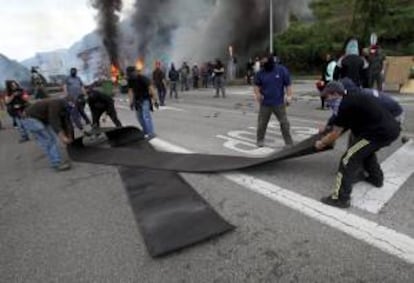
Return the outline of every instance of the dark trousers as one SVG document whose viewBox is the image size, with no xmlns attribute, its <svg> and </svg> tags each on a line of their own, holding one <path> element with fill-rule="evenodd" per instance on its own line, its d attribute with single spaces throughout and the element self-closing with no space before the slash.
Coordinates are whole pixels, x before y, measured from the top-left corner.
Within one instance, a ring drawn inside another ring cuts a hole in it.
<svg viewBox="0 0 414 283">
<path fill-rule="evenodd" d="M 177 86 L 178 82 L 176 81 L 170 81 L 170 98 L 173 98 L 173 94 L 176 99 L 178 98 Z"/>
<path fill-rule="evenodd" d="M 321 109 L 325 109 L 325 106 L 326 98 L 322 96 L 320 96 L 321 104 Z"/>
<path fill-rule="evenodd" d="M 117 116 L 117 114 L 114 105 L 104 108 L 106 107 L 94 107 L 93 105 L 89 105 L 91 109 L 92 115 L 93 127 L 95 128 L 99 128 L 100 126 L 100 119 L 103 113 L 106 112 L 116 127 L 122 127 L 122 125 Z"/>
<path fill-rule="evenodd" d="M 290 132 L 290 124 L 287 118 L 286 109 L 286 105 L 273 106 L 269 106 L 261 105 L 259 112 L 257 132 L 257 142 L 263 142 L 264 140 L 268 124 L 272 113 L 275 115 L 279 122 L 283 138 L 286 145 L 292 145 L 293 141 Z"/>
<path fill-rule="evenodd" d="M 158 94 L 160 105 L 163 106 L 165 105 L 166 89 L 164 85 L 160 85 L 156 86 Z"/>
<path fill-rule="evenodd" d="M 370 73 L 369 76 L 369 88 L 374 88 L 374 85 L 376 85 L 377 89 L 380 91 L 382 91 L 383 85 L 383 77 L 381 73 Z"/>
<path fill-rule="evenodd" d="M 193 87 L 194 89 L 198 89 L 199 85 L 199 78 L 198 76 L 194 76 L 193 79 Z"/>
<path fill-rule="evenodd" d="M 384 176 L 376 156 L 376 152 L 380 149 L 390 144 L 392 142 L 372 142 L 362 138 L 357 137 L 353 140 L 353 144 L 347 150 L 341 158 L 338 171 L 337 173 L 335 189 L 332 198 L 336 199 L 340 199 L 345 201 L 349 200 L 352 192 L 352 186 L 357 180 L 361 171 L 364 170 L 371 179 L 378 181 L 378 183 L 382 183 Z"/>
<path fill-rule="evenodd" d="M 83 130 L 83 126 L 81 120 L 81 118 L 83 118 L 86 124 L 91 124 L 90 120 L 85 112 L 85 108 L 86 102 L 84 96 L 82 95 L 77 98 L 75 102 L 75 106 L 71 111 L 71 117 L 73 122 L 76 126 L 78 129 Z"/>
</svg>

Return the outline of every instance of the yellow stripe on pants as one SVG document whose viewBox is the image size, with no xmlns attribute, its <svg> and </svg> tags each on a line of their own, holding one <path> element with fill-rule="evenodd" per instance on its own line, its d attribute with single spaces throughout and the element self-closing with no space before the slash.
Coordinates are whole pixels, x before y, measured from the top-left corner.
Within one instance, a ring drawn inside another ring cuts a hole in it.
<svg viewBox="0 0 414 283">
<path fill-rule="evenodd" d="M 347 166 L 351 157 L 360 150 L 366 146 L 369 145 L 370 142 L 368 140 L 362 139 L 351 147 L 352 148 L 349 148 L 345 157 L 344 157 L 342 161 L 344 166 Z"/>
<path fill-rule="evenodd" d="M 332 195 L 332 199 L 338 199 L 339 197 L 339 192 L 341 187 L 343 176 L 343 174 L 339 172 L 337 174 L 335 189 Z"/>
</svg>

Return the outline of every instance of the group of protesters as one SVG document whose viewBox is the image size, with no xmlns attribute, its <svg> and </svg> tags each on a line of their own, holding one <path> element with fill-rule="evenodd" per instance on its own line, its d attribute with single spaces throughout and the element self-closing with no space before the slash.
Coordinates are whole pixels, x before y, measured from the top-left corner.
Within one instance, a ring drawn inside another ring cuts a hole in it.
<svg viewBox="0 0 414 283">
<path fill-rule="evenodd" d="M 359 180 L 363 180 L 381 188 L 385 179 L 376 156 L 376 152 L 395 141 L 400 134 L 404 116 L 404 111 L 400 104 L 388 94 L 382 91 L 383 57 L 378 46 L 371 46 L 366 57 L 361 55 L 358 40 L 352 37 L 345 43 L 343 55 L 337 60 L 328 54 L 321 81 L 317 84 L 322 102 L 322 110 L 326 107 L 332 111 L 332 115 L 321 132 L 321 136 L 314 146 L 316 150 L 323 150 L 334 145 L 335 141 L 347 130 L 351 132 L 348 147 L 341 159 L 333 193 L 321 200 L 326 204 L 343 208 L 349 207 L 353 183 Z M 52 167 L 59 171 L 70 169 L 70 162 L 64 161 L 60 152 L 57 136 L 63 144 L 70 144 L 74 138 L 74 126 L 85 135 L 89 134 L 84 125 L 91 125 L 92 129 L 99 128 L 101 116 L 105 113 L 110 117 L 116 127 L 122 127 L 116 112 L 113 98 L 92 86 L 85 87 L 77 74 L 76 68 L 72 68 L 64 84 L 62 98 L 48 99 L 42 83 L 36 82 L 38 101 L 30 106 L 27 93 L 14 81 L 6 81 L 7 92 L 4 103 L 20 134 L 20 142 L 29 141 L 31 134 L 48 157 Z M 193 88 L 197 89 L 200 77 L 204 87 L 208 87 L 208 79 L 202 75 L 205 68 L 211 68 L 208 77 L 213 77 L 216 90 L 216 97 L 226 97 L 225 88 L 225 68 L 221 61 L 217 60 L 215 65 L 202 67 L 200 71 L 197 65 L 193 65 L 192 72 L 185 61 L 179 70 L 172 63 L 167 72 L 160 62 L 156 62 L 152 77 L 146 76 L 142 69 L 132 66 L 126 68 L 128 96 L 130 108 L 134 112 L 146 138 L 151 140 L 155 135 L 151 114 L 154 108 L 165 105 L 168 84 L 170 98 L 178 98 L 178 85 L 181 84 L 181 91 L 189 90 L 189 77 L 192 73 Z M 254 97 L 259 107 L 257 133 L 257 147 L 265 147 L 265 137 L 268 124 L 273 113 L 279 121 L 282 135 L 287 147 L 294 145 L 290 130 L 290 125 L 287 114 L 287 108 L 292 102 L 293 95 L 291 76 L 289 71 L 274 54 L 249 60 L 247 67 L 247 82 L 254 85 Z M 85 104 L 88 103 L 92 116 L 92 122 L 85 112 Z M 372 88 L 375 81 L 376 89 Z"/>
<path fill-rule="evenodd" d="M 332 111 L 332 115 L 320 132 L 320 137 L 314 146 L 316 150 L 323 150 L 334 145 L 336 140 L 349 129 L 350 135 L 347 151 L 342 156 L 338 170 L 333 193 L 320 200 L 325 204 L 341 208 L 349 208 L 353 183 L 360 181 L 365 181 L 376 187 L 382 187 L 384 182 L 384 176 L 375 153 L 382 148 L 390 145 L 399 137 L 404 119 L 404 111 L 400 104 L 390 95 L 382 91 L 384 56 L 377 45 L 370 46 L 367 57 L 361 56 L 357 38 L 351 38 L 346 41 L 343 54 L 338 61 L 334 61 L 332 57 L 327 56 L 327 63 L 324 68 L 322 82 L 317 84 L 322 102 L 322 109 L 326 106 Z M 288 69 L 277 61 L 273 54 L 260 60 L 260 70 L 254 71 L 254 64 L 250 63 L 251 69 L 247 72 L 254 72 L 255 98 L 260 107 L 258 118 L 257 137 L 257 147 L 263 147 L 266 130 L 271 114 L 274 113 L 279 122 L 283 137 L 287 146 L 291 146 L 293 142 L 290 133 L 290 127 L 286 112 L 286 108 L 292 101 L 291 79 Z M 372 88 L 376 82 L 376 89 Z"/>
</svg>

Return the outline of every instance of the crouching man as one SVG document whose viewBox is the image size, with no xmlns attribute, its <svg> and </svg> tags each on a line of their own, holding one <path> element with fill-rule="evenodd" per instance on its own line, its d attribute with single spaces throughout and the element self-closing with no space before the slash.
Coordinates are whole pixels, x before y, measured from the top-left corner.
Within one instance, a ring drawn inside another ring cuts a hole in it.
<svg viewBox="0 0 414 283">
<path fill-rule="evenodd" d="M 37 102 L 26 109 L 24 113 L 24 118 L 22 122 L 24 126 L 34 137 L 38 144 L 48 157 L 51 167 L 58 171 L 62 171 L 70 169 L 70 163 L 63 160 L 59 146 L 58 137 L 63 144 L 69 144 L 72 142 L 73 132 L 72 124 L 70 118 L 70 105 L 63 99 L 45 99 Z"/>
<path fill-rule="evenodd" d="M 353 184 L 363 168 L 367 176 L 365 180 L 377 187 L 382 187 L 384 177 L 376 156 L 376 152 L 382 148 L 389 145 L 398 138 L 401 130 L 399 124 L 387 109 L 381 105 L 376 97 L 364 95 L 348 94 L 341 82 L 334 82 L 328 84 L 324 90 L 323 93 L 328 103 L 335 106 L 335 116 L 333 122 L 333 130 L 316 142 L 315 147 L 320 150 L 334 143 L 345 130 L 351 130 L 355 138 L 350 146 L 341 158 L 337 174 L 334 192 L 330 196 L 322 198 L 321 201 L 326 204 L 342 208 L 348 208 L 350 205 L 350 200 Z"/>
<path fill-rule="evenodd" d="M 88 104 L 91 110 L 92 114 L 92 125 L 95 129 L 100 127 L 100 118 L 102 114 L 106 112 L 113 122 L 116 127 L 122 127 L 122 125 L 118 118 L 116 110 L 114 104 L 113 98 L 97 90 L 91 88 L 87 89 L 88 100 Z"/>
</svg>

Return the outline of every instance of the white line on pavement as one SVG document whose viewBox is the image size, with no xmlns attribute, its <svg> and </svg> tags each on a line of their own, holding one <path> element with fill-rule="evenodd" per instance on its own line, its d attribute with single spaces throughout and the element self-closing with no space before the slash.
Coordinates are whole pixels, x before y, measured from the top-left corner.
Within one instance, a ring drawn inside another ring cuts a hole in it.
<svg viewBox="0 0 414 283">
<path fill-rule="evenodd" d="M 359 183 L 354 186 L 352 198 L 352 205 L 372 213 L 378 213 L 410 177 L 414 172 L 414 144 L 412 140 L 410 140 L 385 160 L 381 165 L 384 172 L 384 186 L 381 188 L 377 188 L 365 183 Z"/>
<path fill-rule="evenodd" d="M 273 184 L 238 172 L 221 174 L 227 179 L 237 184 L 306 215 L 322 223 L 330 226 L 379 249 L 392 255 L 396 256 L 409 263 L 414 264 L 414 239 L 406 235 L 361 217 L 355 215 L 347 211 L 325 205 L 320 202 L 282 188 Z M 150 141 L 156 148 L 175 152 L 192 153 L 186 149 L 163 140 L 155 138 Z"/>
</svg>

